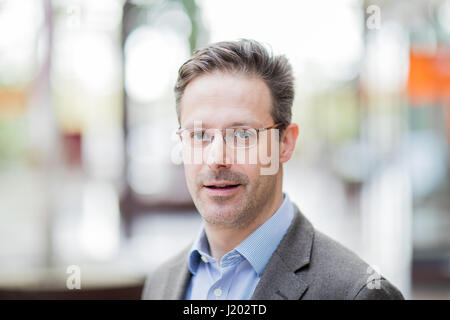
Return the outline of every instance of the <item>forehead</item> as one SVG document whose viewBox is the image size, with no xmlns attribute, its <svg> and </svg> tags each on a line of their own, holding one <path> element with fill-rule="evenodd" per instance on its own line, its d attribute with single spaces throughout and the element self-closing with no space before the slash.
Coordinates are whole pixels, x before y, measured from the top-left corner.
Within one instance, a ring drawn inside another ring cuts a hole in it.
<svg viewBox="0 0 450 320">
<path fill-rule="evenodd" d="M 254 77 L 238 74 L 217 72 L 200 76 L 192 80 L 185 89 L 180 105 L 180 121 L 182 127 L 192 126 L 195 121 L 202 121 L 202 125 L 206 127 L 214 127 L 219 128 L 237 124 L 258 126 L 265 124 L 271 124 L 272 118 L 270 113 L 271 107 L 271 99 L 270 90 L 262 79 Z"/>
</svg>

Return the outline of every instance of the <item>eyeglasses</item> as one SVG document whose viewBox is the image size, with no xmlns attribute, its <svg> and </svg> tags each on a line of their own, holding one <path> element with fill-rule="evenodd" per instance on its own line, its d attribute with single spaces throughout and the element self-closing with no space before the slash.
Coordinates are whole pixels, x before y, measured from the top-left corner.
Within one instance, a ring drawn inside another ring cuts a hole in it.
<svg viewBox="0 0 450 320">
<path fill-rule="evenodd" d="M 279 127 L 283 123 L 276 123 L 269 127 L 257 129 L 247 126 L 238 126 L 221 129 L 188 128 L 181 128 L 175 133 L 179 135 L 181 140 L 184 145 L 193 149 L 206 147 L 213 141 L 215 134 L 218 130 L 227 146 L 236 149 L 244 148 L 247 149 L 257 145 L 258 135 L 261 132 Z"/>
</svg>

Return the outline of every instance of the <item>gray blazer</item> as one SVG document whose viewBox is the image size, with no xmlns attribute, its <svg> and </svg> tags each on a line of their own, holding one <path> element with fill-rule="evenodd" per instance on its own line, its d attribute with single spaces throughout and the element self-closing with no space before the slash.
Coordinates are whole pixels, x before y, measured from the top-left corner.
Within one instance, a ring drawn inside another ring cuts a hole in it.
<svg viewBox="0 0 450 320">
<path fill-rule="evenodd" d="M 288 230 L 270 259 L 253 294 L 252 299 L 271 300 L 326 299 L 403 299 L 402 293 L 382 276 L 371 282 L 374 276 L 367 272 L 369 265 L 360 259 L 357 255 L 322 233 L 314 229 L 312 225 L 294 204 L 296 213 Z M 185 293 L 191 277 L 188 267 L 188 259 L 191 245 L 180 253 L 156 269 L 146 280 L 142 294 L 142 299 L 184 299 Z"/>
</svg>

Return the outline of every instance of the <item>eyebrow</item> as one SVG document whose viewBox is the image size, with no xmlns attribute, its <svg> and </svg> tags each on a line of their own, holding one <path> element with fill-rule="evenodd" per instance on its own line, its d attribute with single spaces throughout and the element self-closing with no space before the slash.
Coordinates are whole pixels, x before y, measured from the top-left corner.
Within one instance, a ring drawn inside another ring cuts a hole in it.
<svg viewBox="0 0 450 320">
<path fill-rule="evenodd" d="M 258 121 L 257 121 L 252 124 L 248 122 L 241 122 L 237 121 L 239 122 L 234 122 L 229 125 L 228 127 L 239 126 L 251 126 L 255 125 L 260 126 L 263 124 Z"/>
<path fill-rule="evenodd" d="M 258 121 L 254 121 L 253 123 L 249 122 L 237 121 L 234 122 L 232 122 L 226 125 L 225 128 L 239 126 L 249 126 L 251 127 L 256 126 L 256 127 L 264 125 L 262 123 Z M 193 127 L 194 123 L 193 121 L 189 121 L 187 126 L 185 126 L 185 128 L 189 128 Z M 205 128 L 211 128 L 211 126 L 208 126 L 208 124 L 202 121 L 202 127 Z"/>
</svg>

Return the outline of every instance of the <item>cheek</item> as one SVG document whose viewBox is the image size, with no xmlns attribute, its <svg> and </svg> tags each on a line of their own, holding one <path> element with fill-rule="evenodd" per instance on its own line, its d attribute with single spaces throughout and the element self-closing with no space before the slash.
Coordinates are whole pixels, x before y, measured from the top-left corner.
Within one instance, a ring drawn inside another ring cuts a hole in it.
<svg viewBox="0 0 450 320">
<path fill-rule="evenodd" d="M 189 187 L 197 185 L 196 184 L 196 177 L 201 168 L 201 166 L 197 165 L 191 165 L 193 164 L 186 165 L 185 163 L 184 168 L 185 174 L 187 183 Z"/>
<path fill-rule="evenodd" d="M 256 181 L 260 178 L 260 165 L 256 164 L 251 164 L 253 165 L 240 165 L 235 167 L 240 169 L 234 171 L 237 171 L 247 176 L 249 183 L 250 186 L 254 185 Z"/>
</svg>

